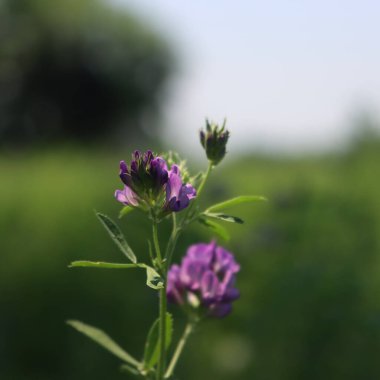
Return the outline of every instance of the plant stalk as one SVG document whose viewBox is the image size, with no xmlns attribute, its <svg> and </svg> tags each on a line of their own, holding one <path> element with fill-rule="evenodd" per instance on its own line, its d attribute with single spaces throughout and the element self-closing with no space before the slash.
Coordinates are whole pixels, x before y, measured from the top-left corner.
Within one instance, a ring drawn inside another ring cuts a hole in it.
<svg viewBox="0 0 380 380">
<path fill-rule="evenodd" d="M 157 365 L 156 378 L 158 380 L 162 380 L 164 377 L 166 362 L 165 364 L 166 356 L 166 344 L 165 340 L 166 336 L 166 317 L 167 307 L 166 292 L 167 272 L 165 263 L 163 263 L 159 242 L 158 237 L 158 232 L 157 221 L 153 220 L 153 241 L 155 249 L 157 259 L 159 263 L 161 274 L 164 280 L 164 284 L 159 293 L 159 356 Z"/>
<path fill-rule="evenodd" d="M 194 323 L 190 322 L 188 322 L 186 326 L 182 336 L 178 343 L 178 344 L 171 360 L 167 370 L 165 374 L 165 379 L 167 379 L 171 377 L 173 373 L 178 360 L 181 355 L 189 336 L 192 332 L 194 327 Z"/>
</svg>

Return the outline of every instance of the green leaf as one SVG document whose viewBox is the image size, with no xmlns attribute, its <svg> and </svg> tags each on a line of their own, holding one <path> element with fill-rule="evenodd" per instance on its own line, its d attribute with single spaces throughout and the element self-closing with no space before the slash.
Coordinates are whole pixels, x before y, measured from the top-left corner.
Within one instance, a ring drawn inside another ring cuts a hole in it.
<svg viewBox="0 0 380 380">
<path fill-rule="evenodd" d="M 113 354 L 125 362 L 135 367 L 139 367 L 140 362 L 138 361 L 125 351 L 104 332 L 99 329 L 76 320 L 68 320 L 66 323 L 71 326 L 75 329 L 88 337 Z"/>
<path fill-rule="evenodd" d="M 155 271 L 155 269 L 143 263 L 135 263 L 131 264 L 102 262 L 84 261 L 73 261 L 69 266 L 70 268 L 75 267 L 87 267 L 109 269 L 123 269 L 138 268 L 142 268 L 146 270 L 146 274 L 147 278 L 146 282 L 147 286 L 148 286 L 156 290 L 163 288 L 164 281 L 160 275 Z"/>
<path fill-rule="evenodd" d="M 146 284 L 150 287 L 157 290 L 158 289 L 160 289 L 164 287 L 164 281 L 160 275 L 155 271 L 155 269 L 147 265 L 145 265 L 147 278 Z"/>
<path fill-rule="evenodd" d="M 107 230 L 111 237 L 120 249 L 133 263 L 137 262 L 136 256 L 126 241 L 124 236 L 119 228 L 109 217 L 105 215 L 100 213 L 96 213 L 96 215 L 105 228 Z"/>
<path fill-rule="evenodd" d="M 137 263 L 131 264 L 118 263 L 100 262 L 87 261 L 81 260 L 83 261 L 75 261 L 70 264 L 69 267 L 91 267 L 96 268 L 115 269 L 119 269 L 138 268 L 146 268 L 146 265 Z"/>
<path fill-rule="evenodd" d="M 222 213 L 212 213 L 206 212 L 208 213 L 204 213 L 203 216 L 220 220 L 233 223 L 243 224 L 244 222 L 241 218 L 229 215 Z"/>
<path fill-rule="evenodd" d="M 244 203 L 248 203 L 260 201 L 267 201 L 266 197 L 260 196 L 256 196 L 253 195 L 249 196 L 239 196 L 213 205 L 206 210 L 206 212 L 211 212 L 223 210 L 229 207 L 235 206 Z"/>
<path fill-rule="evenodd" d="M 198 221 L 202 224 L 210 229 L 217 235 L 223 239 L 227 241 L 231 238 L 230 237 L 228 231 L 221 225 L 211 220 L 210 220 L 203 218 L 199 218 Z"/>
<path fill-rule="evenodd" d="M 122 364 L 124 365 L 121 365 L 120 369 L 122 372 L 126 372 L 130 373 L 134 375 L 141 375 L 141 372 L 137 369 L 126 364 Z"/>
<path fill-rule="evenodd" d="M 159 337 L 159 318 L 152 325 L 147 338 L 145 346 L 143 362 L 143 367 L 146 371 L 150 369 L 157 363 L 159 356 L 159 350 L 160 346 Z M 167 351 L 171 343 L 173 328 L 173 319 L 171 313 L 166 313 L 166 324 L 165 345 Z"/>
<path fill-rule="evenodd" d="M 118 218 L 119 216 L 119 220 L 120 219 L 128 214 L 133 211 L 134 211 L 135 207 L 125 206 L 120 210 Z"/>
</svg>

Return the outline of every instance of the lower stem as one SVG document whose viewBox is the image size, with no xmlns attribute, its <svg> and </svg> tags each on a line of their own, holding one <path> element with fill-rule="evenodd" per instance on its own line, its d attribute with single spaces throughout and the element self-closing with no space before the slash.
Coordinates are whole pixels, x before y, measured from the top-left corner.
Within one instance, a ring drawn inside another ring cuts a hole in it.
<svg viewBox="0 0 380 380">
<path fill-rule="evenodd" d="M 156 380 L 162 380 L 164 377 L 166 362 L 166 344 L 165 340 L 166 336 L 166 315 L 167 309 L 166 286 L 166 280 L 163 287 L 165 288 L 160 289 L 160 293 L 159 316 L 159 341 L 160 343 L 159 356 L 157 368 L 157 375 Z"/>
<path fill-rule="evenodd" d="M 174 371 L 176 365 L 180 356 L 181 356 L 183 350 L 189 336 L 192 332 L 194 327 L 194 323 L 188 322 L 186 326 L 183 334 L 177 346 L 169 365 L 167 370 L 165 374 L 165 379 L 166 379 L 170 378 Z"/>
</svg>

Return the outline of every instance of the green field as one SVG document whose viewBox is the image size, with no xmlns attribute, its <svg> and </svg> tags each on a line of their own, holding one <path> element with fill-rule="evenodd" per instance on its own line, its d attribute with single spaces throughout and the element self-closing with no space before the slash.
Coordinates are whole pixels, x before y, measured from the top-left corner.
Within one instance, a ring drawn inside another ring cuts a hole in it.
<svg viewBox="0 0 380 380">
<path fill-rule="evenodd" d="M 215 172 L 205 193 L 204 203 L 218 201 L 239 194 L 267 195 L 269 202 L 237 207 L 229 211 L 247 221 L 244 225 L 226 225 L 232 237 L 225 245 L 235 252 L 243 267 L 237 281 L 242 294 L 231 315 L 224 320 L 207 322 L 198 328 L 178 369 L 178 378 L 186 380 L 232 379 L 285 380 L 306 379 L 378 380 L 380 376 L 378 353 L 380 349 L 380 248 L 380 193 L 379 189 L 380 143 L 376 140 L 361 143 L 342 154 L 297 158 L 246 157 L 233 161 L 227 159 Z M 144 286 L 144 273 L 139 271 L 106 271 L 86 269 L 68 269 L 66 264 L 75 259 L 120 261 L 124 259 L 94 216 L 94 208 L 116 218 L 120 207 L 113 198 L 113 191 L 120 186 L 117 174 L 120 155 L 71 148 L 37 153 L 3 154 L 0 158 L 0 217 L 1 251 L 0 282 L 0 378 L 4 380 L 113 379 L 129 378 L 118 371 L 119 361 L 64 324 L 65 319 L 76 318 L 102 328 L 135 356 L 141 357 L 146 333 L 155 316 L 157 305 L 157 293 Z M 148 256 L 146 239 L 151 227 L 136 211 L 119 222 L 134 251 Z M 190 233 L 182 236 L 174 260 L 178 260 L 188 244 L 213 238 L 212 234 L 200 225 L 194 225 Z M 179 336 L 184 320 L 172 306 L 175 317 L 175 334 Z M 168 234 L 168 225 L 162 224 L 161 228 Z"/>
</svg>

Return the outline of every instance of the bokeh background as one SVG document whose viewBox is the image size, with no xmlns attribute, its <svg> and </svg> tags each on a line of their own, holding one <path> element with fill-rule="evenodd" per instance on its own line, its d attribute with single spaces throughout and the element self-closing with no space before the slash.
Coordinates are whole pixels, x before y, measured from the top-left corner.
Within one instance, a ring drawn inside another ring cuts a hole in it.
<svg viewBox="0 0 380 380">
<path fill-rule="evenodd" d="M 132 149 L 179 150 L 194 171 L 206 166 L 197 134 L 206 116 L 220 122 L 226 115 L 231 133 L 230 153 L 214 174 L 202 199 L 205 204 L 240 194 L 263 194 L 270 202 L 232 210 L 247 221 L 243 226 L 227 225 L 232 238 L 225 245 L 235 252 L 243 267 L 237 281 L 242 295 L 228 319 L 204 322 L 196 331 L 176 372 L 177 379 L 308 380 L 318 379 L 371 380 L 380 379 L 380 265 L 379 254 L 380 212 L 379 181 L 380 153 L 379 124 L 380 97 L 378 36 L 380 7 L 376 1 L 300 2 L 244 2 L 174 3 L 170 1 L 30 0 L 1 0 L 0 13 L 0 378 L 5 380 L 118 379 L 129 378 L 118 371 L 119 361 L 63 323 L 72 317 L 104 329 L 132 354 L 141 357 L 146 333 L 156 314 L 157 295 L 145 285 L 144 273 L 132 271 L 69 270 L 66 264 L 75 259 L 122 261 L 122 256 L 94 216 L 94 208 L 116 218 L 119 208 L 112 195 L 118 186 L 118 160 L 128 158 Z M 133 249 L 147 257 L 146 239 L 151 227 L 141 215 L 133 213 L 119 222 Z M 188 244 L 213 238 L 210 232 L 196 225 L 180 240 L 175 260 L 179 260 Z M 175 308 L 175 335 L 179 336 L 184 320 Z M 160 226 L 165 236 L 168 225 Z"/>
</svg>

